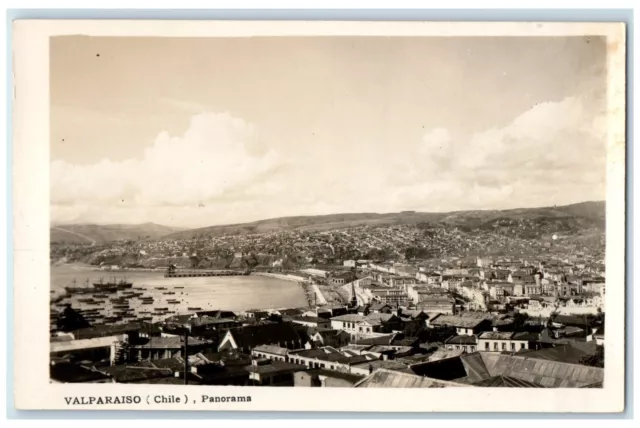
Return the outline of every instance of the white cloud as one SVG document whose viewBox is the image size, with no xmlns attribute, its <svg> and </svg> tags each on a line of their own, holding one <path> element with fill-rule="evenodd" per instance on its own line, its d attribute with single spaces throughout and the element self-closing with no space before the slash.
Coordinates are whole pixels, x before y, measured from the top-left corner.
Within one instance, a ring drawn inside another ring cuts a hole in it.
<svg viewBox="0 0 640 428">
<path fill-rule="evenodd" d="M 255 182 L 264 178 L 277 169 L 283 162 L 279 155 L 264 144 L 253 126 L 240 119 L 224 114 L 205 113 L 194 116 L 185 134 L 180 137 L 172 137 L 163 132 L 145 152 L 142 159 L 113 162 L 106 159 L 91 165 L 75 165 L 60 160 L 51 163 L 51 193 L 55 221 L 63 221 L 62 216 L 71 222 L 74 212 L 91 211 L 103 210 L 108 212 L 120 207 L 135 207 L 139 210 L 155 207 L 199 205 L 234 197 L 243 192 Z"/>
<path fill-rule="evenodd" d="M 375 148 L 364 157 L 346 156 L 338 150 L 319 160 L 302 153 L 296 158 L 286 159 L 267 145 L 252 125 L 227 114 L 201 114 L 194 116 L 188 129 L 180 138 L 161 133 L 140 159 L 121 162 L 102 161 L 92 165 L 75 165 L 57 160 L 51 164 L 53 220 L 59 222 L 153 222 L 190 227 L 243 222 L 273 217 L 351 212 L 388 212 L 405 210 L 442 211 L 465 209 L 493 209 L 551 205 L 604 199 L 606 136 L 602 112 L 594 109 L 582 99 L 568 98 L 562 101 L 537 104 L 501 128 L 489 129 L 466 138 L 444 128 L 429 130 L 409 148 L 396 151 L 392 144 Z"/>
<path fill-rule="evenodd" d="M 391 185 L 403 184 L 399 191 L 407 202 L 426 210 L 435 209 L 453 210 L 462 207 L 484 209 L 510 207 L 560 204 L 589 200 L 604 200 L 606 139 L 605 116 L 582 98 L 567 98 L 561 101 L 538 104 L 521 114 L 506 126 L 487 130 L 474 135 L 466 141 L 453 141 L 447 129 L 438 128 L 426 133 L 416 150 L 417 155 L 407 159 L 406 168 L 397 176 L 390 176 L 387 182 Z"/>
</svg>

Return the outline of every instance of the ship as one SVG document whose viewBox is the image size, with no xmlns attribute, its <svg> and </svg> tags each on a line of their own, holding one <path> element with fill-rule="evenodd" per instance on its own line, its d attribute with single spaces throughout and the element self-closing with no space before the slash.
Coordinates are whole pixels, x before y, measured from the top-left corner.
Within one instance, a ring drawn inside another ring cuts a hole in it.
<svg viewBox="0 0 640 428">
<path fill-rule="evenodd" d="M 112 281 L 104 282 L 101 278 L 99 282 L 93 284 L 94 288 L 101 291 L 115 291 L 120 290 L 129 289 L 133 287 L 133 283 L 125 280 L 127 279 L 122 279 L 117 282 L 115 276 Z"/>
<path fill-rule="evenodd" d="M 73 285 L 69 286 L 65 286 L 64 288 L 67 293 L 80 294 L 86 294 L 93 293 L 95 290 L 89 287 L 88 282 L 88 280 L 85 281 L 85 287 L 78 287 L 75 279 L 73 279 L 71 284 Z"/>
</svg>

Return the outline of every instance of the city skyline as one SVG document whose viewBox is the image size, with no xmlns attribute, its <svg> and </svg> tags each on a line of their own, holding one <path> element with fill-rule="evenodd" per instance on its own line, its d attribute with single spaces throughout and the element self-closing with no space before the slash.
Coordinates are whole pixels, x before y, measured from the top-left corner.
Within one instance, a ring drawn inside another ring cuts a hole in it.
<svg viewBox="0 0 640 428">
<path fill-rule="evenodd" d="M 177 227 L 193 228 L 283 217 L 345 213 L 438 212 L 525 208 L 605 200 L 606 81 L 606 44 L 598 37 L 466 38 L 293 38 L 219 39 L 103 38 L 76 36 L 51 39 L 51 218 L 53 223 L 133 224 L 150 222 Z"/>
</svg>

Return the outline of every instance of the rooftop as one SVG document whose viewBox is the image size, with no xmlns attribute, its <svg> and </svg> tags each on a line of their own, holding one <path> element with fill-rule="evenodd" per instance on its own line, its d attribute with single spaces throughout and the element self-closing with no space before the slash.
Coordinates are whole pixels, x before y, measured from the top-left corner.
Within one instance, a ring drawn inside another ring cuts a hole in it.
<svg viewBox="0 0 640 428">
<path fill-rule="evenodd" d="M 451 315 L 442 315 L 430 321 L 432 325 L 438 325 L 442 326 L 446 325 L 455 327 L 468 328 L 474 328 L 481 324 L 485 319 L 470 317 L 463 317 Z"/>
<path fill-rule="evenodd" d="M 352 322 L 356 323 L 361 321 L 365 319 L 365 317 L 361 315 L 353 314 L 349 314 L 345 315 L 342 315 L 334 317 L 331 318 L 331 321 Z"/>
<path fill-rule="evenodd" d="M 438 380 L 406 373 L 384 369 L 378 369 L 353 386 L 356 388 L 434 388 L 457 387 L 465 386 L 457 383 Z"/>
<path fill-rule="evenodd" d="M 457 336 L 453 336 L 446 340 L 444 344 L 451 345 L 475 345 L 477 344 L 477 340 L 476 336 L 459 335 Z"/>
<path fill-rule="evenodd" d="M 513 337 L 514 333 L 512 332 L 495 332 L 491 331 L 493 332 L 483 332 L 479 337 L 479 339 L 490 340 L 511 340 Z"/>
<path fill-rule="evenodd" d="M 334 370 L 320 369 L 314 369 L 307 372 L 311 375 L 323 376 L 326 377 L 340 379 L 347 381 L 354 384 L 363 379 L 362 375 L 359 375 L 348 373 L 339 372 Z"/>
<path fill-rule="evenodd" d="M 289 349 L 278 346 L 272 345 L 259 345 L 254 348 L 254 351 L 259 352 L 267 353 L 277 355 L 283 356 L 287 355 Z"/>
<path fill-rule="evenodd" d="M 302 371 L 306 370 L 306 366 L 285 362 L 275 361 L 271 361 L 270 364 L 260 365 L 249 365 L 245 367 L 248 372 L 262 374 L 285 373 L 298 371 Z"/>
<path fill-rule="evenodd" d="M 50 353 L 70 352 L 87 349 L 102 348 L 110 347 L 115 342 L 124 340 L 124 335 L 118 336 L 97 337 L 90 339 L 83 339 L 67 341 L 50 342 Z"/>
</svg>

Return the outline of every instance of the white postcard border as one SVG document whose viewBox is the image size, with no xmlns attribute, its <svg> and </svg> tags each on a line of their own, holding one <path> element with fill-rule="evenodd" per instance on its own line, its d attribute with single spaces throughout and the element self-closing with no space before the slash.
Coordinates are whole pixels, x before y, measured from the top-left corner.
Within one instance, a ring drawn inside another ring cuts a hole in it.
<svg viewBox="0 0 640 428">
<path fill-rule="evenodd" d="M 366 22 L 170 21 L 26 20 L 14 22 L 14 160 L 13 180 L 14 206 L 14 322 L 15 400 L 17 409 L 177 410 L 274 411 L 497 412 L 619 412 L 624 410 L 625 262 L 625 24 L 585 23 L 462 23 Z M 607 160 L 606 251 L 607 280 L 606 361 L 604 389 L 530 389 L 508 388 L 385 389 L 285 388 L 139 385 L 117 384 L 50 384 L 48 351 L 49 274 L 49 36 L 72 34 L 99 36 L 212 37 L 301 36 L 524 36 L 605 35 L 608 39 L 608 112 L 610 116 Z M 66 405 L 65 397 L 101 397 L 106 396 L 140 396 L 140 404 L 112 405 Z M 251 402 L 202 403 L 202 396 L 251 397 Z M 152 399 L 157 395 L 188 397 L 187 404 L 155 404 Z"/>
</svg>

